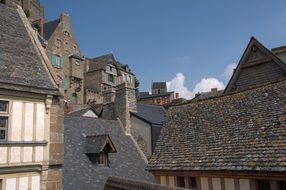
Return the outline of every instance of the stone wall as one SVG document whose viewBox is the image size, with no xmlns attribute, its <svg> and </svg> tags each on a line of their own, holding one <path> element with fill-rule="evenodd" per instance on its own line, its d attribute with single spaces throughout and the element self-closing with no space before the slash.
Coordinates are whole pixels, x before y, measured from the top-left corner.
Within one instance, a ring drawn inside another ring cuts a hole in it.
<svg viewBox="0 0 286 190">
<path fill-rule="evenodd" d="M 48 46 L 47 44 L 46 52 L 51 62 L 52 62 L 52 56 L 55 55 L 60 56 L 61 60 L 61 66 L 58 67 L 54 66 L 52 71 L 57 78 L 59 82 L 60 91 L 64 94 L 64 99 L 70 101 L 71 106 L 74 104 L 84 104 L 83 74 L 85 71 L 85 60 L 81 57 L 77 58 L 71 55 L 81 55 L 80 50 L 77 43 L 72 31 L 71 22 L 69 16 L 65 14 L 61 14 L 59 21 L 59 23 L 57 27 L 48 41 Z"/>
<path fill-rule="evenodd" d="M 63 99 L 58 97 L 54 97 L 52 100 L 52 103 L 50 111 L 50 139 L 49 146 L 50 144 L 49 157 L 50 155 L 48 170 L 45 172 L 43 172 L 42 179 L 42 183 L 47 185 L 46 186 L 46 190 L 61 190 L 62 188 L 62 168 L 64 153 L 64 127 L 63 120 L 64 118 Z"/>
</svg>

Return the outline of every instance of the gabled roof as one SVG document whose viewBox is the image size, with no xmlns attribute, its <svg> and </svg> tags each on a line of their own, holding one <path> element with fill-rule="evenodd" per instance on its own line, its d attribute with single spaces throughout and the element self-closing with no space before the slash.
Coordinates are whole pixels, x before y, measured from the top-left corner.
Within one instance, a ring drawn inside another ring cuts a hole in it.
<svg viewBox="0 0 286 190">
<path fill-rule="evenodd" d="M 109 136 L 110 135 L 104 134 L 102 135 L 88 135 L 86 136 L 86 140 L 85 153 L 92 154 L 97 154 L 102 152 L 115 153 L 117 152 L 115 147 L 112 142 Z M 104 150 L 107 149 L 109 150 Z"/>
<path fill-rule="evenodd" d="M 80 190 L 103 189 L 103 188 L 106 181 L 109 176 L 117 176 L 151 182 L 155 182 L 152 174 L 145 170 L 147 164 L 139 152 L 139 151 L 131 137 L 125 134 L 123 127 L 119 121 L 98 119 L 82 117 L 77 117 L 65 116 L 65 128 L 64 149 L 65 153 L 64 157 L 63 174 L 63 189 L 75 190 L 82 189 Z M 85 145 L 87 135 L 108 135 L 116 148 L 117 152 L 113 154 L 109 154 L 109 167 L 104 167 L 93 164 L 85 153 Z"/>
<path fill-rule="evenodd" d="M 37 46 L 37 43 L 40 44 L 30 25 L 29 22 L 25 16 L 23 10 L 8 7 L 0 3 L 0 72 L 0 83 L 1 88 L 45 94 L 58 95 L 59 93 L 54 81 L 48 69 L 46 61 Z"/>
<path fill-rule="evenodd" d="M 143 120 L 151 124 L 157 124 L 162 125 L 166 118 L 166 113 L 165 109 L 161 106 L 154 105 L 142 104 L 138 103 L 137 106 L 137 112 L 131 112 L 131 114 L 138 118 Z"/>
<path fill-rule="evenodd" d="M 167 121 L 162 130 L 153 155 L 149 161 L 148 170 L 210 170 L 249 171 L 286 172 L 286 131 L 286 112 L 285 108 L 286 102 L 286 80 L 280 82 L 274 83 L 253 89 L 195 102 L 179 106 L 169 107 Z"/>
<path fill-rule="evenodd" d="M 47 40 L 49 40 L 52 35 L 56 29 L 59 23 L 60 23 L 60 19 L 55 19 L 57 20 L 54 20 L 44 23 L 44 38 Z"/>
<path fill-rule="evenodd" d="M 260 86 L 266 83 L 276 82 L 282 79 L 285 79 L 286 64 L 279 59 L 276 55 L 265 47 L 257 40 L 253 37 L 251 37 L 250 41 L 241 58 L 238 65 L 229 82 L 225 89 L 224 94 L 233 91 L 238 91 Z M 276 72 L 273 75 L 269 74 L 271 72 Z M 271 78 L 267 78 L 268 75 Z"/>
<path fill-rule="evenodd" d="M 152 89 L 167 89 L 167 87 L 166 82 L 152 82 Z"/>
<path fill-rule="evenodd" d="M 134 75 L 130 70 L 128 66 L 129 65 L 124 65 L 118 62 L 114 57 L 112 53 L 105 55 L 94 58 L 89 59 L 90 63 L 88 72 L 90 72 L 100 70 L 106 70 L 106 66 L 109 64 L 110 64 L 114 65 L 117 70 L 118 74 L 118 75 L 122 75 L 121 71 L 127 72 L 128 73 Z"/>
</svg>

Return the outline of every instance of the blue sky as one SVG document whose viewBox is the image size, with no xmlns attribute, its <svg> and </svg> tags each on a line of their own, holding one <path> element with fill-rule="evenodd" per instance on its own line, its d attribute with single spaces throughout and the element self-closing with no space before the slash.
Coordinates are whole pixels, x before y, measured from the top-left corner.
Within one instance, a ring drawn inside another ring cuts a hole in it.
<svg viewBox="0 0 286 190">
<path fill-rule="evenodd" d="M 145 91 L 150 89 L 152 81 L 172 81 L 169 86 L 173 90 L 191 93 L 203 90 L 205 86 L 223 88 L 222 84 L 227 85 L 228 78 L 224 73 L 227 67 L 238 62 L 251 36 L 255 36 L 258 40 L 268 48 L 286 45 L 286 0 L 252 0 L 242 0 L 238 1 L 224 0 L 211 1 L 179 0 L 88 0 L 77 1 L 64 0 L 40 0 L 45 8 L 46 21 L 57 19 L 62 11 L 71 16 L 74 32 L 82 53 L 87 57 L 95 57 L 112 52 L 119 61 L 129 65 L 140 81 L 140 90 Z M 206 85 L 200 89 L 200 84 Z M 203 80 L 211 78 L 217 80 Z"/>
</svg>

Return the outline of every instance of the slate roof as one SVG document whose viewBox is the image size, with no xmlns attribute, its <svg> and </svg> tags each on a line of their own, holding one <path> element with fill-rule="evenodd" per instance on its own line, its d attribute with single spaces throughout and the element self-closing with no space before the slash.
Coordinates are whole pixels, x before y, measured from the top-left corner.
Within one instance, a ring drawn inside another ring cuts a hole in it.
<svg viewBox="0 0 286 190">
<path fill-rule="evenodd" d="M 118 121 L 97 119 L 91 118 L 77 117 L 65 116 L 65 150 L 63 170 L 63 188 L 69 190 L 75 190 L 82 189 L 80 190 L 103 189 L 103 188 L 106 181 L 109 176 L 117 176 L 146 181 L 154 182 L 153 176 L 145 170 L 147 164 L 143 160 L 130 136 L 125 135 L 123 128 Z M 110 162 L 108 167 L 97 166 L 92 163 L 84 153 L 85 143 L 85 135 L 101 135 L 103 134 L 108 134 L 115 147 L 116 147 L 117 153 L 110 153 L 109 158 Z"/>
<path fill-rule="evenodd" d="M 49 72 L 47 68 L 45 67 L 43 59 L 37 51 L 36 46 L 32 42 L 30 35 L 27 30 L 22 20 L 27 18 L 21 18 L 19 14 L 16 9 L 8 7 L 0 3 L 0 71 L 0 82 L 1 88 L 24 91 L 47 94 L 58 94 L 57 87 L 53 83 Z"/>
<path fill-rule="evenodd" d="M 174 94 L 173 90 L 172 92 L 168 92 L 157 94 L 140 94 L 138 98 L 139 100 L 142 99 L 146 99 L 160 97 L 171 96 L 169 95 Z"/>
<path fill-rule="evenodd" d="M 113 64 L 116 68 L 118 71 L 119 76 L 121 74 L 120 70 L 124 70 L 123 71 L 131 74 L 134 75 L 132 72 L 127 70 L 128 66 L 129 65 L 124 65 L 115 60 L 113 54 L 108 54 L 106 55 L 105 55 L 90 59 L 88 60 L 92 63 L 89 65 L 89 69 L 88 72 L 96 71 L 97 70 L 105 70 L 107 65 L 109 64 Z"/>
<path fill-rule="evenodd" d="M 68 113 L 68 115 L 73 116 L 79 116 L 79 117 L 84 115 L 84 114 L 90 110 L 93 111 L 98 117 L 98 114 L 90 107 L 86 107 L 88 108 L 85 108 L 75 111 Z"/>
<path fill-rule="evenodd" d="M 284 81 L 237 93 L 194 102 L 179 106 L 170 107 L 166 124 L 163 128 L 159 139 L 156 146 L 155 152 L 149 161 L 148 170 L 219 170 L 242 171 L 269 171 L 286 172 L 286 90 L 286 81 Z"/>
<path fill-rule="evenodd" d="M 216 97 L 222 95 L 224 90 L 218 90 L 220 91 L 208 92 L 202 92 L 198 94 L 196 94 L 196 96 L 192 99 L 190 100 L 193 101 L 200 100 Z"/>
<path fill-rule="evenodd" d="M 59 23 L 60 23 L 60 19 L 58 19 L 44 23 L 44 38 L 47 40 L 49 40 L 53 33 L 56 29 Z"/>
<path fill-rule="evenodd" d="M 152 82 L 152 89 L 163 89 L 161 88 L 166 89 L 167 89 L 167 87 L 166 82 Z"/>
<path fill-rule="evenodd" d="M 165 109 L 161 106 L 154 105 L 142 104 L 138 103 L 137 106 L 137 112 L 131 112 L 131 114 L 152 124 L 157 124 L 162 125 L 165 120 L 166 113 Z"/>
</svg>

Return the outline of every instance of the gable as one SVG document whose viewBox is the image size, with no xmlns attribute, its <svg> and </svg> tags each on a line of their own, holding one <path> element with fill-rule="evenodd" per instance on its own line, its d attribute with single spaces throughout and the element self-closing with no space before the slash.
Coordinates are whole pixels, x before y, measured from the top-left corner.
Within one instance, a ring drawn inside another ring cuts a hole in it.
<svg viewBox="0 0 286 190">
<path fill-rule="evenodd" d="M 270 51 L 266 48 L 259 42 L 253 37 L 252 37 L 239 63 L 224 92 L 224 93 L 231 92 L 235 92 L 261 86 L 270 83 L 277 82 L 281 80 L 285 79 L 286 73 L 286 65 Z"/>
</svg>

